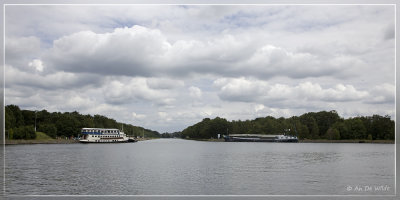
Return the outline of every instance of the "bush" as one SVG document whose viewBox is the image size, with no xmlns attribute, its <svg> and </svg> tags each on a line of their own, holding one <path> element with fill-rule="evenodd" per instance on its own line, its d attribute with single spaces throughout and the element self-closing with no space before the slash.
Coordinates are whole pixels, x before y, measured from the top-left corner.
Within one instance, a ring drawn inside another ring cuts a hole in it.
<svg viewBox="0 0 400 200">
<path fill-rule="evenodd" d="M 372 140 L 372 135 L 370 133 L 367 138 L 368 140 Z"/>
<path fill-rule="evenodd" d="M 14 131 L 13 135 L 13 139 L 35 139 L 36 137 L 36 133 L 33 126 L 20 126 L 22 127 L 15 128 Z"/>
<path fill-rule="evenodd" d="M 327 132 L 326 133 L 325 138 L 328 139 L 335 140 L 339 140 L 340 138 L 340 134 L 338 130 L 334 128 L 329 128 Z"/>
<path fill-rule="evenodd" d="M 57 129 L 55 125 L 53 124 L 43 124 L 45 125 L 41 125 L 38 127 L 38 131 L 43 132 L 47 135 L 53 138 L 56 138 L 57 134 Z"/>
</svg>

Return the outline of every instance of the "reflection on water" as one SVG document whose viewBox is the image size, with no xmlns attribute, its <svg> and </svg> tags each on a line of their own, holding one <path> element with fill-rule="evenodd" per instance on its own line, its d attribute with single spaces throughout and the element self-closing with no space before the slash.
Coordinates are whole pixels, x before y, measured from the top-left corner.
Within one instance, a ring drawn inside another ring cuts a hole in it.
<svg viewBox="0 0 400 200">
<path fill-rule="evenodd" d="M 394 194 L 394 145 L 388 144 L 333 144 L 287 143 L 229 143 L 203 142 L 174 139 L 162 139 L 135 143 L 119 144 L 88 144 L 18 145 L 6 147 L 6 194 L 59 194 L 134 195 L 138 194 L 167 195 L 183 194 L 192 195 L 200 194 L 205 195 L 233 195 L 237 194 L 254 195 L 293 194 L 297 195 L 308 194 L 321 194 L 325 195 L 338 194 Z M 386 191 L 362 191 L 348 190 L 348 186 L 379 186 L 386 185 L 393 189 Z"/>
</svg>

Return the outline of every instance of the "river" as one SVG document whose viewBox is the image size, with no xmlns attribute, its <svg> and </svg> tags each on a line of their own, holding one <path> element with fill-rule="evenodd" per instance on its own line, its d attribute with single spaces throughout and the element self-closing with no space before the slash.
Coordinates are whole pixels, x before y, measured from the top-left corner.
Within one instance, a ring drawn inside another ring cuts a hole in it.
<svg viewBox="0 0 400 200">
<path fill-rule="evenodd" d="M 5 172 L 6 185 L 5 189 L 6 195 L 393 195 L 395 191 L 395 144 L 297 143 L 250 143 L 206 142 L 176 139 L 158 139 L 134 143 L 112 144 L 58 144 L 6 145 Z"/>
</svg>

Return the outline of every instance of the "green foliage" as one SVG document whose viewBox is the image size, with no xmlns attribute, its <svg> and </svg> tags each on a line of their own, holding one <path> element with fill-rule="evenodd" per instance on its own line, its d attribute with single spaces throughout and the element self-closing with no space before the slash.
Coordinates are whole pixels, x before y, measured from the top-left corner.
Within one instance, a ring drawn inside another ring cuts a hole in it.
<svg viewBox="0 0 400 200">
<path fill-rule="evenodd" d="M 229 134 L 284 134 L 295 135 L 302 139 L 316 139 L 320 138 L 333 139 L 358 139 L 387 140 L 394 140 L 395 134 L 395 122 L 388 116 L 381 116 L 377 115 L 344 119 L 339 116 L 336 111 L 322 111 L 316 113 L 312 112 L 306 113 L 298 117 L 282 118 L 275 118 L 271 116 L 257 118 L 253 120 L 237 121 L 230 122 L 223 118 L 217 117 L 213 119 L 205 118 L 200 122 L 188 127 L 181 132 L 177 132 L 172 134 L 163 134 L 163 137 L 176 137 L 205 139 L 216 138 L 218 134 L 224 135 Z M 17 105 L 7 105 L 5 108 L 5 128 L 10 136 L 10 138 L 19 139 L 30 139 L 36 137 L 34 132 L 35 118 L 36 120 L 37 130 L 45 133 L 53 138 L 58 137 L 75 137 L 79 135 L 81 128 L 87 127 L 106 128 L 114 128 L 123 129 L 126 134 L 131 136 L 158 137 L 162 137 L 158 132 L 127 124 L 118 123 L 116 120 L 100 115 L 83 115 L 76 112 L 68 112 L 64 113 L 56 112 L 50 113 L 46 110 L 38 111 L 21 110 Z"/>
<path fill-rule="evenodd" d="M 21 111 L 19 107 L 15 105 L 9 105 L 5 107 L 5 123 L 6 127 L 5 128 L 7 129 L 19 127 L 24 125 L 24 119 Z"/>
<path fill-rule="evenodd" d="M 55 125 L 53 124 L 41 124 L 39 125 L 37 130 L 43 132 L 47 135 L 51 137 L 52 138 L 56 138 L 57 136 L 57 129 Z"/>
<path fill-rule="evenodd" d="M 212 119 L 206 118 L 204 119 L 200 122 L 183 130 L 182 132 L 182 136 L 184 137 L 195 138 L 217 138 L 218 134 L 222 135 L 227 133 L 229 129 L 230 124 L 227 120 L 222 118 L 216 117 L 217 118 L 210 120 Z"/>
<path fill-rule="evenodd" d="M 133 136 L 160 137 L 158 132 L 127 124 L 122 124 L 113 119 L 111 119 L 101 115 L 83 115 L 76 112 L 67 112 L 63 113 L 57 112 L 50 113 L 46 110 L 38 111 L 22 110 L 16 105 L 7 105 L 5 108 L 5 120 L 6 130 L 8 130 L 11 137 L 9 138 L 20 139 L 30 139 L 35 137 L 25 126 L 32 127 L 34 133 L 35 119 L 36 117 L 36 123 L 37 131 L 41 131 L 53 138 L 60 137 L 75 137 L 79 135 L 82 128 L 86 127 L 89 128 L 114 128 L 123 129 L 126 134 Z"/>
<path fill-rule="evenodd" d="M 306 125 L 299 123 L 301 122 L 296 122 L 296 127 L 295 127 L 297 130 L 298 134 L 290 134 L 292 135 L 296 135 L 300 138 L 298 139 L 307 139 L 311 138 L 309 132 L 308 127 Z"/>
<path fill-rule="evenodd" d="M 329 128 L 326 133 L 325 135 L 325 139 L 334 140 L 338 140 L 340 139 L 340 135 L 339 131 L 335 128 Z"/>
<path fill-rule="evenodd" d="M 36 134 L 33 126 L 23 126 L 13 129 L 13 139 L 34 139 L 36 138 Z"/>
<path fill-rule="evenodd" d="M 182 136 L 181 132 L 175 132 L 171 133 L 165 133 L 161 134 L 161 137 L 164 138 L 181 138 Z"/>
<path fill-rule="evenodd" d="M 51 140 L 52 138 L 46 134 L 42 132 L 36 132 L 36 139 L 43 140 Z"/>
<path fill-rule="evenodd" d="M 301 139 L 316 139 L 323 138 L 331 140 L 348 139 L 385 139 L 394 140 L 394 121 L 387 116 L 384 117 L 377 115 L 370 117 L 361 117 L 346 119 L 341 118 L 336 111 L 322 111 L 315 113 L 306 113 L 298 117 L 284 118 L 275 118 L 270 116 L 257 118 L 253 120 L 240 121 L 242 120 L 229 122 L 224 119 L 218 117 L 214 119 L 205 118 L 200 122 L 188 127 L 181 132 L 182 138 L 189 138 L 204 139 L 215 138 L 218 133 L 226 135 L 227 131 L 230 134 L 286 134 L 298 136 Z"/>
<path fill-rule="evenodd" d="M 372 135 L 370 133 L 367 138 L 368 140 L 372 140 Z"/>
<path fill-rule="evenodd" d="M 366 129 L 360 118 L 351 118 L 345 121 L 345 123 L 346 125 L 348 130 L 351 134 L 349 139 L 366 139 Z"/>
<path fill-rule="evenodd" d="M 319 134 L 319 128 L 317 123 L 312 113 L 308 113 L 304 114 L 299 118 L 302 124 L 306 125 L 309 131 L 309 135 L 310 139 L 318 139 L 320 135 Z"/>
</svg>

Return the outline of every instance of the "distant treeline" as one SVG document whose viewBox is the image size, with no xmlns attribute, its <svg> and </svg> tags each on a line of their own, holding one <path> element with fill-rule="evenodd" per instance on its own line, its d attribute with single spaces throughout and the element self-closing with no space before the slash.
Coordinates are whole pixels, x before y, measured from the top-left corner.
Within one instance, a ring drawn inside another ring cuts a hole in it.
<svg viewBox="0 0 400 200">
<path fill-rule="evenodd" d="M 36 128 L 38 132 L 43 132 L 53 138 L 60 137 L 77 137 L 80 133 L 82 128 L 86 127 L 91 128 L 93 127 L 98 128 L 116 128 L 121 130 L 123 126 L 125 134 L 133 136 L 141 136 L 144 134 L 145 137 L 160 137 L 160 134 L 156 131 L 146 129 L 128 124 L 120 123 L 113 119 L 100 115 L 83 115 L 77 112 L 53 112 L 51 113 L 45 110 L 38 111 L 22 110 L 17 105 L 7 105 L 5 108 L 5 122 L 6 138 L 15 139 L 33 139 L 37 136 L 34 130 L 35 122 L 36 117 Z"/>
<path fill-rule="evenodd" d="M 331 140 L 350 139 L 383 140 L 394 140 L 395 136 L 395 122 L 388 116 L 382 116 L 378 115 L 357 117 L 346 119 L 339 116 L 337 112 L 333 111 L 310 112 L 302 115 L 288 118 L 275 118 L 271 116 L 263 117 L 252 120 L 240 121 L 232 121 L 230 122 L 223 118 L 217 117 L 213 119 L 207 118 L 198 123 L 188 127 L 179 134 L 174 132 L 174 135 L 179 135 L 184 138 L 206 139 L 211 138 L 216 138 L 218 134 L 224 135 L 231 134 L 284 134 L 295 135 L 302 139 L 327 139 Z M 163 136 L 167 137 L 168 135 Z"/>
</svg>

